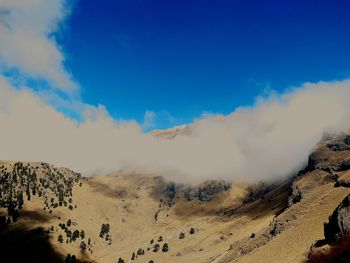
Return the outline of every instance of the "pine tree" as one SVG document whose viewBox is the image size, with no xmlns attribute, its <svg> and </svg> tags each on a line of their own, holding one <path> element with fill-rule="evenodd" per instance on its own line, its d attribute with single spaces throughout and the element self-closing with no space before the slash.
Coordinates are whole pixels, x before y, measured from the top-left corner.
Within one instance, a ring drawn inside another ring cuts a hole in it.
<svg viewBox="0 0 350 263">
<path fill-rule="evenodd" d="M 24 203 L 23 198 L 23 194 L 21 190 L 20 192 L 18 192 L 17 198 L 18 208 L 21 209 L 22 209 L 22 207 Z"/>
<path fill-rule="evenodd" d="M 164 243 L 162 250 L 164 252 L 168 252 L 169 250 L 168 244 L 166 243 Z"/>
</svg>

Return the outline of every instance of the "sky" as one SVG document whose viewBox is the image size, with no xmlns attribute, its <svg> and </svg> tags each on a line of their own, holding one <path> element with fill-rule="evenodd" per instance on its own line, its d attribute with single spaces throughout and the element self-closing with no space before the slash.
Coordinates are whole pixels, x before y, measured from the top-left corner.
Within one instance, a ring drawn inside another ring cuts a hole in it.
<svg viewBox="0 0 350 263">
<path fill-rule="evenodd" d="M 108 1 L 68 0 L 0 0 L 0 160 L 23 160 L 42 161 L 70 168 L 87 176 L 127 169 L 136 169 L 158 173 L 174 181 L 189 182 L 217 179 L 266 181 L 284 178 L 305 167 L 309 155 L 325 134 L 339 134 L 350 129 L 350 56 L 349 52 L 350 34 L 349 1 L 282 1 L 249 1 L 170 1 L 112 0 Z M 148 131 L 189 123 L 185 134 L 180 134 L 171 140 L 157 137 Z"/>
<path fill-rule="evenodd" d="M 118 119 L 134 119 L 142 123 L 146 110 L 155 113 L 156 119 L 152 128 L 164 128 L 183 123 L 187 123 L 207 112 L 228 114 L 239 106 L 253 104 L 256 97 L 270 90 L 281 92 L 306 82 L 327 81 L 345 78 L 350 75 L 350 18 L 349 14 L 350 2 L 337 0 L 307 1 L 270 1 L 194 0 L 190 1 L 136 0 L 102 0 L 97 2 L 92 0 L 77 0 L 71 15 L 67 20 L 60 41 L 67 58 L 66 64 L 81 86 L 81 96 L 84 101 L 92 105 L 102 104 L 106 106 L 112 116 Z"/>
</svg>

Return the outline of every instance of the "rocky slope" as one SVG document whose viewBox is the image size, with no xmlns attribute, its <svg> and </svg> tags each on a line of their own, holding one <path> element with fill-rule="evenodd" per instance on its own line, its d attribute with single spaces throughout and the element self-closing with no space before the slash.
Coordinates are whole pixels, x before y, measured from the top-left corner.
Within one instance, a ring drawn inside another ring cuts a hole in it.
<svg viewBox="0 0 350 263">
<path fill-rule="evenodd" d="M 250 184 L 218 181 L 208 181 L 198 185 L 181 185 L 165 181 L 159 174 L 151 174 L 140 171 L 120 171 L 113 174 L 84 178 L 70 170 L 43 163 L 4 161 L 0 163 L 0 252 L 1 262 L 185 262 L 296 262 L 311 261 L 322 252 L 323 258 L 345 241 L 349 231 L 349 206 L 346 198 L 350 193 L 350 137 L 344 134 L 339 136 L 325 138 L 311 155 L 305 168 L 293 177 L 279 182 Z"/>
</svg>

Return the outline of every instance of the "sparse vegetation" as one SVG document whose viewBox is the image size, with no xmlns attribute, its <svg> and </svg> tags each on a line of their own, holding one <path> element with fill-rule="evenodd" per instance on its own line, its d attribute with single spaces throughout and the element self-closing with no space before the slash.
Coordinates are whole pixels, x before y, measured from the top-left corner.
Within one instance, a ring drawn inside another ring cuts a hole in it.
<svg viewBox="0 0 350 263">
<path fill-rule="evenodd" d="M 110 225 L 108 223 L 106 224 L 102 224 L 101 226 L 100 235 L 99 233 L 100 238 L 104 238 L 108 243 L 108 245 L 111 245 L 112 243 L 112 237 L 109 233 L 110 229 Z"/>
<path fill-rule="evenodd" d="M 101 226 L 100 235 L 98 235 L 102 238 L 107 234 L 108 234 L 110 230 L 110 226 L 107 222 L 107 224 L 102 224 Z"/>
<path fill-rule="evenodd" d="M 160 248 L 160 245 L 159 244 L 155 244 L 154 249 L 153 247 L 153 252 L 158 252 Z"/>
<path fill-rule="evenodd" d="M 87 248 L 87 246 L 85 242 L 83 240 L 80 244 L 80 246 L 79 246 L 82 252 L 84 252 Z"/>
<path fill-rule="evenodd" d="M 34 166 L 30 163 L 17 162 L 13 164 L 3 165 L 0 168 L 0 207 L 8 209 L 8 217 L 6 217 L 6 222 L 7 223 L 17 222 L 19 215 L 18 210 L 21 210 L 25 204 L 24 199 L 24 193 L 26 196 L 26 201 L 31 201 L 32 196 L 36 196 L 37 195 L 43 199 L 44 207 L 42 208 L 52 214 L 52 210 L 62 205 L 65 198 L 70 198 L 74 184 L 79 182 L 80 178 L 80 174 L 73 173 L 68 176 L 52 166 L 45 163 L 40 163 L 40 170 L 38 165 Z M 37 171 L 41 171 L 38 176 Z M 9 221 L 7 218 L 12 218 Z"/>
</svg>

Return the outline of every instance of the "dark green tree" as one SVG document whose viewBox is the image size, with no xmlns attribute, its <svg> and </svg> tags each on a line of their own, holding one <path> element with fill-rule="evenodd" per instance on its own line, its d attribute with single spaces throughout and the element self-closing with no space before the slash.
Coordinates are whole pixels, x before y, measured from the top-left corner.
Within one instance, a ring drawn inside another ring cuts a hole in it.
<svg viewBox="0 0 350 263">
<path fill-rule="evenodd" d="M 17 198 L 18 208 L 21 209 L 22 209 L 23 203 L 24 205 L 23 196 L 23 192 L 21 191 L 19 192 L 18 193 Z"/>
<path fill-rule="evenodd" d="M 168 252 L 169 251 L 169 247 L 167 243 L 164 243 L 162 248 L 162 252 Z"/>
</svg>

